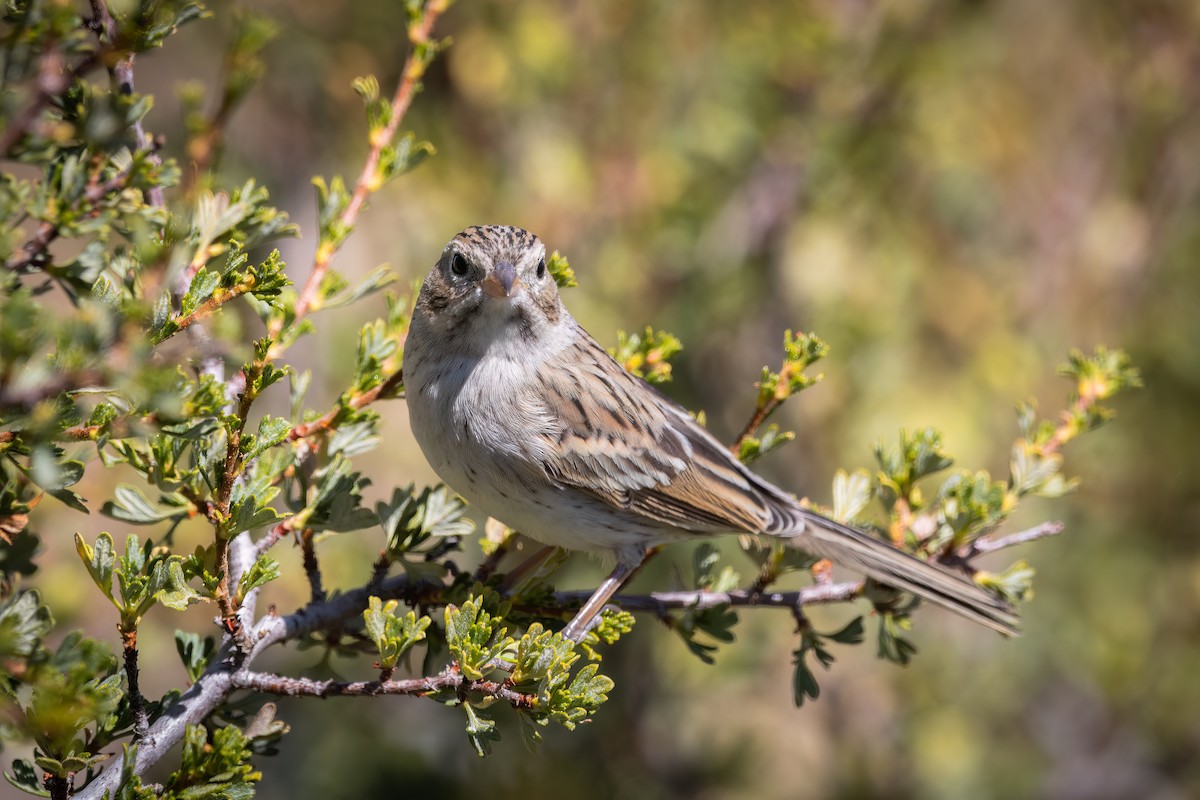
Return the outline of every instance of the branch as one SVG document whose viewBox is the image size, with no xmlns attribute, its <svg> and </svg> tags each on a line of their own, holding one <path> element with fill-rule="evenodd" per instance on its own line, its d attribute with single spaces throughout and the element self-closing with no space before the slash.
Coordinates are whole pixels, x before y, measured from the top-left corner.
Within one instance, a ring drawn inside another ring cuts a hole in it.
<svg viewBox="0 0 1200 800">
<path fill-rule="evenodd" d="M 755 411 L 734 441 L 730 446 L 730 450 L 736 457 L 740 452 L 743 442 L 751 436 L 782 403 L 783 399 L 773 398 L 760 408 L 756 407 Z"/>
<path fill-rule="evenodd" d="M 270 646 L 306 635 L 315 631 L 338 626 L 361 614 L 372 594 L 384 599 L 400 599 L 414 604 L 425 601 L 430 590 L 440 591 L 440 587 L 410 583 L 405 576 L 396 576 L 375 587 L 361 587 L 338 596 L 327 602 L 309 606 L 285 617 L 270 614 L 260 619 L 251 636 L 252 648 L 242 659 L 240 669 L 233 666 L 234 649 L 227 639 L 204 675 L 151 725 L 145 737 L 139 742 L 133 772 L 140 775 L 160 760 L 182 739 L 187 726 L 201 723 L 237 688 L 234 684 L 235 676 L 245 673 L 250 664 Z M 118 787 L 122 771 L 121 759 L 115 759 L 101 774 L 76 795 L 77 800 L 98 800 Z"/>
<path fill-rule="evenodd" d="M 469 682 L 443 675 L 404 681 L 338 683 L 249 672 L 250 664 L 269 647 L 318 631 L 339 627 L 361 614 L 371 595 L 423 606 L 445 603 L 442 585 L 412 582 L 402 574 L 346 592 L 283 617 L 271 613 L 260 619 L 249 636 L 250 647 L 235 668 L 233 646 L 227 642 L 202 677 L 153 724 L 139 743 L 134 773 L 140 774 L 159 761 L 183 736 L 187 725 L 202 722 L 237 689 L 321 697 L 384 694 L 422 694 L 453 687 L 456 679 L 459 687 L 497 697 L 511 703 L 523 695 L 498 693 L 491 682 Z M 656 592 L 645 595 L 618 595 L 612 600 L 626 610 L 651 612 L 660 615 L 671 609 L 704 609 L 719 606 L 782 608 L 794 612 L 804 607 L 854 601 L 862 595 L 863 581 L 815 584 L 795 591 L 758 593 L 749 590 Z M 1059 533 L 1062 523 L 1049 522 L 1026 531 L 991 540 L 978 540 L 978 552 L 990 552 Z M 81 800 L 97 800 L 117 787 L 123 766 L 117 761 L 109 765 L 100 776 L 76 795 Z M 593 593 L 585 590 L 554 593 L 554 607 L 535 609 L 519 606 L 522 611 L 541 611 L 553 616 L 582 605 Z M 259 542 L 250 546 L 248 537 L 240 536 L 234 540 L 235 549 L 244 537 L 248 546 L 261 553 L 264 541 L 271 539 L 281 524 Z"/>
<path fill-rule="evenodd" d="M 1065 529 L 1064 523 L 1057 521 L 1048 521 L 1029 529 L 1019 532 L 1000 537 L 985 536 L 975 540 L 972 544 L 968 546 L 962 556 L 965 559 L 977 554 L 989 553 L 1028 542 L 1061 534 Z"/>
<path fill-rule="evenodd" d="M 218 289 L 209 299 L 202 303 L 189 313 L 172 321 L 174 326 L 162 338 L 154 337 L 153 344 L 158 345 L 182 331 L 186 330 L 203 318 L 214 312 L 221 306 L 251 291 L 253 287 L 250 283 L 242 283 L 224 290 Z"/>
<path fill-rule="evenodd" d="M 497 681 L 469 680 L 456 671 L 449 669 L 436 676 L 399 680 L 343 682 L 328 680 L 320 681 L 311 679 L 245 671 L 235 673 L 230 680 L 233 688 L 290 696 L 307 696 L 311 697 L 405 695 L 419 697 L 446 691 L 471 692 L 502 700 L 519 709 L 530 709 L 536 706 L 536 696 L 516 691 Z"/>
<path fill-rule="evenodd" d="M 256 543 L 251 539 L 249 531 L 243 531 L 233 538 L 229 546 L 230 585 L 236 588 L 240 584 L 242 576 L 252 567 L 259 555 Z M 259 587 L 247 592 L 237 610 L 240 631 L 250 630 L 254 622 Z M 249 642 L 243 641 L 241 645 L 243 650 L 248 648 Z"/>
<path fill-rule="evenodd" d="M 295 426 L 287 435 L 288 442 L 306 438 L 318 432 L 329 430 L 335 427 L 337 419 L 343 408 L 347 407 L 353 410 L 359 410 L 383 397 L 391 396 L 403 383 L 403 370 L 398 370 L 379 385 L 350 399 L 346 404 L 337 406 L 318 419 Z"/>
<path fill-rule="evenodd" d="M 397 131 L 419 87 L 429 60 L 419 53 L 429 42 L 432 29 L 436 21 L 445 8 L 446 2 L 434 0 L 427 5 L 419 24 L 409 29 L 410 44 L 401 79 L 391 103 L 391 114 L 384 128 L 372 136 L 371 147 L 350 200 L 340 218 L 340 228 L 347 232 L 353 228 L 368 196 L 379 187 L 378 169 L 384 147 L 394 140 Z M 296 302 L 293 325 L 308 313 L 340 242 L 323 242 L 315 255 L 312 270 Z"/>
<path fill-rule="evenodd" d="M 326 598 L 326 593 L 324 589 L 318 560 L 315 552 L 314 533 L 311 528 L 305 528 L 301 533 L 303 567 L 310 587 L 311 602 L 316 603 L 323 602 Z"/>
<path fill-rule="evenodd" d="M 628 611 L 647 611 L 661 614 L 670 609 L 692 609 L 701 610 L 724 605 L 793 609 L 811 605 L 820 605 L 853 601 L 862 594 L 863 581 L 811 585 L 799 590 L 783 592 L 756 593 L 750 590 L 735 590 L 727 592 L 718 592 L 701 590 L 665 592 L 653 592 L 647 595 L 617 595 L 612 598 L 613 603 Z M 556 613 L 582 605 L 593 592 L 583 590 L 554 593 L 556 608 L 550 613 Z"/>
<path fill-rule="evenodd" d="M 217 492 L 213 503 L 217 520 L 215 524 L 216 563 L 220 578 L 220 582 L 214 594 L 222 616 L 222 620 L 227 632 L 238 638 L 238 634 L 243 630 L 233 605 L 229 555 L 230 533 L 225 527 L 229 518 L 232 490 L 242 463 L 241 442 L 250 409 L 255 399 L 254 380 L 257 376 L 247 376 L 245 387 L 240 395 L 236 412 L 237 423 L 227 434 L 226 451 Z M 262 368 L 255 364 L 256 370 Z"/>
<path fill-rule="evenodd" d="M 254 554 L 256 558 L 269 550 L 285 535 L 292 532 L 292 523 L 294 516 L 274 525 L 264 536 L 254 543 L 255 550 Z"/>
<path fill-rule="evenodd" d="M 138 651 L 137 646 L 137 632 L 136 628 L 132 630 L 120 630 L 123 650 L 123 662 L 127 680 L 129 704 L 134 717 L 133 728 L 133 741 L 137 742 L 146 735 L 148 728 L 148 719 L 144 698 L 140 690 L 139 683 Z"/>
</svg>

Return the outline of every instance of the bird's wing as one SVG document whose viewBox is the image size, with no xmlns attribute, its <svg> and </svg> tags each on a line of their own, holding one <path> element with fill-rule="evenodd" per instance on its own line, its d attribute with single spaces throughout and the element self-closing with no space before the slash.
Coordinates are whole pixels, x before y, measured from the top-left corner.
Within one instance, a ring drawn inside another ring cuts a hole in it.
<svg viewBox="0 0 1200 800">
<path fill-rule="evenodd" d="M 573 344 L 541 371 L 538 393 L 548 425 L 539 432 L 543 467 L 551 478 L 594 496 L 616 508 L 631 511 L 668 526 L 701 533 L 741 531 L 764 532 L 778 526 L 780 513 L 773 498 L 763 495 L 763 481 L 736 462 L 727 449 L 682 408 L 622 368 L 606 351 L 580 328 Z"/>
</svg>

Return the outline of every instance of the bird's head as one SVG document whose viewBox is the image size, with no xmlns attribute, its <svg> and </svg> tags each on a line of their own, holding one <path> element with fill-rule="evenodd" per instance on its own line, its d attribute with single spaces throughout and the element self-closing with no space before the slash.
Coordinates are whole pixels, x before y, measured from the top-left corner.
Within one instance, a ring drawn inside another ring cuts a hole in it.
<svg viewBox="0 0 1200 800">
<path fill-rule="evenodd" d="M 536 236 L 520 228 L 508 226 L 475 226 L 460 232 L 447 244 L 438 261 L 424 280 L 417 302 L 417 313 L 425 315 L 430 326 L 449 337 L 469 337 L 468 343 L 486 347 L 492 340 L 501 339 L 511 343 L 533 340 L 555 325 L 564 314 L 556 284 L 547 267 L 545 246 Z"/>
</svg>

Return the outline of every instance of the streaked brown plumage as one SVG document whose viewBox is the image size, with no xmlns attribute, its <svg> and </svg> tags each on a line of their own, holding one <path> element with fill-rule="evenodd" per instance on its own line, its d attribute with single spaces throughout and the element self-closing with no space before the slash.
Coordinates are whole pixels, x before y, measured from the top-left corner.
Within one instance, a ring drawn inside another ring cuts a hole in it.
<svg viewBox="0 0 1200 800">
<path fill-rule="evenodd" d="M 1015 619 L 1008 605 L 957 573 L 910 556 L 862 532 L 801 507 L 793 497 L 748 470 L 682 408 L 622 368 L 566 311 L 545 265 L 545 249 L 537 237 L 517 227 L 469 227 L 450 242 L 422 285 L 406 347 L 404 369 L 412 429 L 428 460 L 444 481 L 483 511 L 539 542 L 614 556 L 617 567 L 567 629 L 567 636 L 582 637 L 591 619 L 642 560 L 647 547 L 681 539 L 729 533 L 750 533 L 781 537 L 798 547 L 917 595 L 998 631 L 1013 634 Z"/>
</svg>

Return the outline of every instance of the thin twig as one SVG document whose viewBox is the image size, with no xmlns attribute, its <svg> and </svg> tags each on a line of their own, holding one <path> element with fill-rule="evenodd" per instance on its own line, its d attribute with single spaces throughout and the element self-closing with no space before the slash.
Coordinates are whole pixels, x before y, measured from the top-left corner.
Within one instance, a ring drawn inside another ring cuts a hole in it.
<svg viewBox="0 0 1200 800">
<path fill-rule="evenodd" d="M 986 536 L 975 540 L 967 549 L 962 558 L 968 558 L 975 554 L 988 553 L 1044 538 L 1061 534 L 1065 529 L 1065 524 L 1060 521 L 1048 521 L 1026 530 L 999 537 Z"/>
<path fill-rule="evenodd" d="M 445 8 L 445 2 L 435 0 L 427 5 L 419 24 L 409 30 L 410 45 L 400 81 L 392 100 L 389 120 L 382 130 L 372 135 L 371 147 L 350 200 L 339 220 L 340 227 L 347 232 L 353 228 L 368 196 L 379 187 L 378 171 L 383 148 L 391 143 L 418 90 L 427 65 L 427 60 L 419 57 L 418 50 L 429 43 L 433 26 Z M 295 308 L 293 325 L 307 315 L 314 301 L 325 274 L 339 245 L 318 247 L 310 274 L 299 295 Z"/>
<path fill-rule="evenodd" d="M 351 410 L 359 410 L 381 398 L 389 396 L 404 383 L 402 370 L 398 370 L 379 385 L 350 399 L 346 404 Z M 292 441 L 307 438 L 313 434 L 332 429 L 345 406 L 339 405 L 321 417 L 310 422 L 297 425 L 288 433 L 287 440 Z"/>
<path fill-rule="evenodd" d="M 397 695 L 422 696 L 450 691 L 480 694 L 502 700 L 519 709 L 530 709 L 536 707 L 536 696 L 517 691 L 498 681 L 470 680 L 457 671 L 447 670 L 435 676 L 401 680 L 344 682 L 293 677 L 257 672 L 243 671 L 232 674 L 231 685 L 235 688 L 288 696 L 306 696 L 324 698 L 339 696 L 364 696 Z"/>
<path fill-rule="evenodd" d="M 64 777 L 56 776 L 47 773 L 44 778 L 43 783 L 44 787 L 48 792 L 51 800 L 68 800 L 71 796 L 71 783 L 69 779 Z"/>
<path fill-rule="evenodd" d="M 734 441 L 730 446 L 730 450 L 736 457 L 739 453 L 742 445 L 745 440 L 752 436 L 768 417 L 772 413 L 784 402 L 778 398 L 773 398 L 760 408 L 756 407 L 755 411 Z"/>
<path fill-rule="evenodd" d="M 303 558 L 303 566 L 310 586 L 311 602 L 315 604 L 324 602 L 326 595 L 323 585 L 321 573 L 315 551 L 314 534 L 312 528 L 305 528 L 301 533 L 301 542 Z"/>
<path fill-rule="evenodd" d="M 293 518 L 290 518 L 275 525 L 262 537 L 254 543 L 256 558 L 271 549 L 285 535 L 292 532 L 292 527 L 291 523 Z"/>
<path fill-rule="evenodd" d="M 174 320 L 174 327 L 169 336 L 155 341 L 154 343 L 158 344 L 176 334 L 189 328 L 194 324 L 223 305 L 250 291 L 252 287 L 248 282 L 231 287 L 227 290 L 216 293 L 189 313 Z"/>
</svg>

